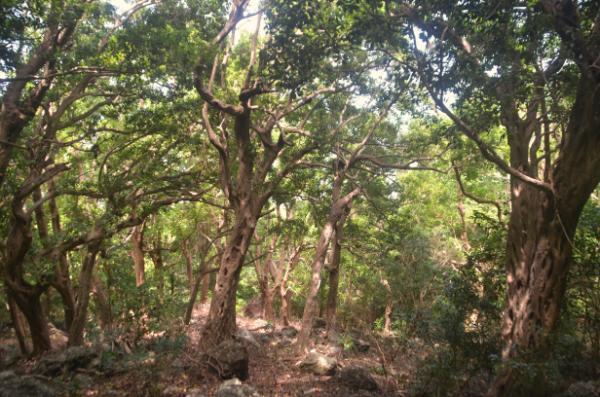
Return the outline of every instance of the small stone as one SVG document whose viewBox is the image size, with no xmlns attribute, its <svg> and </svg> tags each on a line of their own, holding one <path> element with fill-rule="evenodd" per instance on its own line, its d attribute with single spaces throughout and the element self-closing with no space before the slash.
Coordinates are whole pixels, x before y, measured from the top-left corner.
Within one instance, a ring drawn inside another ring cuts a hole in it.
<svg viewBox="0 0 600 397">
<path fill-rule="evenodd" d="M 248 385 L 244 385 L 240 380 L 236 378 L 231 379 L 226 381 L 221 384 L 218 389 L 214 397 L 261 397 L 261 395 L 252 387 Z"/>
<path fill-rule="evenodd" d="M 312 352 L 299 364 L 300 368 L 301 368 L 318 375 L 331 375 L 335 374 L 338 364 L 335 358 L 326 356 L 317 352 Z"/>
</svg>

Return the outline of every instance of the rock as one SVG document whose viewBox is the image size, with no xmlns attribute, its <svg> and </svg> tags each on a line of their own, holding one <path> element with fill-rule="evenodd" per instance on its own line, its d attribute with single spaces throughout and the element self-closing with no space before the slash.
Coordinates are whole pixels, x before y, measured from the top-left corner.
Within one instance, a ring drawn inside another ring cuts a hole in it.
<svg viewBox="0 0 600 397">
<path fill-rule="evenodd" d="M 376 382 L 369 372 L 365 369 L 360 367 L 346 367 L 341 370 L 340 375 L 340 381 L 350 388 L 355 389 L 360 389 L 364 390 L 373 391 L 378 390 L 378 386 Z"/>
<path fill-rule="evenodd" d="M 289 338 L 294 338 L 298 335 L 299 331 L 295 328 L 291 326 L 285 326 L 287 327 L 283 327 L 280 332 L 282 336 Z"/>
<path fill-rule="evenodd" d="M 565 392 L 560 397 L 600 397 L 600 381 L 589 381 L 587 382 L 578 382 L 571 384 Z"/>
<path fill-rule="evenodd" d="M 272 324 L 267 321 L 263 319 L 256 319 L 254 322 L 254 327 L 256 328 L 252 329 L 255 331 L 259 329 L 263 329 L 267 330 L 271 328 L 272 328 Z"/>
<path fill-rule="evenodd" d="M 58 376 L 63 370 L 72 371 L 76 369 L 85 367 L 93 361 L 97 356 L 95 352 L 80 346 L 78 346 L 69 348 L 63 352 L 50 354 L 41 358 L 33 372 L 49 376 Z"/>
<path fill-rule="evenodd" d="M 236 338 L 245 342 L 260 349 L 260 345 L 257 341 L 253 334 L 249 331 L 245 329 L 239 329 L 237 333 L 236 334 Z"/>
<path fill-rule="evenodd" d="M 239 379 L 235 378 L 223 382 L 225 383 L 220 385 L 214 397 L 261 397 L 261 395 L 252 387 L 248 385 L 244 385 Z"/>
<path fill-rule="evenodd" d="M 317 352 L 312 352 L 299 364 L 300 368 L 301 368 L 318 375 L 331 375 L 335 374 L 337 367 L 337 361 L 335 358 L 326 356 Z"/>
<path fill-rule="evenodd" d="M 5 371 L 0 374 L 0 397 L 53 397 L 63 395 L 64 391 L 56 384 L 40 376 L 27 375 L 21 376 L 16 375 L 13 371 Z"/>
<path fill-rule="evenodd" d="M 228 379 L 236 377 L 245 381 L 248 377 L 248 365 L 249 357 L 247 348 L 241 341 L 229 339 L 223 342 L 209 350 L 206 354 L 206 360 L 209 366 L 223 379 Z"/>
</svg>

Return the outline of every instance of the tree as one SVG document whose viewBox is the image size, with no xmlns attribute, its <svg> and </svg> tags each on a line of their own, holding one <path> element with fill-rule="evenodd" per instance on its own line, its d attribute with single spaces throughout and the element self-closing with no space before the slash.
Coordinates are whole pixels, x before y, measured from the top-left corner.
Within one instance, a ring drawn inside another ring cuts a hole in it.
<svg viewBox="0 0 600 397">
<path fill-rule="evenodd" d="M 207 321 L 203 330 L 201 343 L 207 347 L 232 337 L 236 329 L 235 313 L 236 293 L 241 270 L 257 224 L 263 208 L 281 181 L 296 167 L 303 156 L 315 148 L 315 143 L 310 141 L 295 150 L 284 150 L 287 142 L 283 130 L 275 141 L 273 131 L 286 117 L 300 110 L 318 96 L 335 91 L 331 87 L 319 88 L 296 100 L 294 92 L 287 97 L 278 97 L 283 102 L 270 107 L 268 103 L 260 104 L 257 97 L 271 91 L 260 78 L 261 64 L 257 65 L 259 17 L 249 50 L 250 54 L 245 76 L 237 97 L 239 104 L 229 104 L 217 98 L 213 93 L 219 64 L 218 60 L 230 56 L 217 54 L 210 67 L 206 67 L 204 60 L 207 54 L 202 54 L 194 73 L 196 90 L 205 102 L 202 111 L 202 120 L 210 141 L 219 155 L 221 189 L 233 213 L 232 230 L 227 239 L 217 278 Z M 243 17 L 247 1 L 233 1 L 229 18 L 222 29 L 209 44 L 214 48 L 222 43 Z M 211 108 L 219 112 L 219 130 L 215 129 L 209 112 Z M 252 116 L 260 110 L 266 115 L 263 120 L 254 121 Z M 231 118 L 233 122 L 233 136 L 229 136 L 228 129 Z M 274 170 L 276 159 L 283 164 Z M 206 71 L 210 75 L 206 81 Z"/>
</svg>

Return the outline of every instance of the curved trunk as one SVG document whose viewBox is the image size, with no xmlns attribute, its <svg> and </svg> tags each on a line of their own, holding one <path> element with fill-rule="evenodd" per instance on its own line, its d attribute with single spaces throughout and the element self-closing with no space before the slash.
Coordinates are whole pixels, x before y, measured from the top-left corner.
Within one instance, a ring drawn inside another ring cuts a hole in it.
<svg viewBox="0 0 600 397">
<path fill-rule="evenodd" d="M 47 321 L 40 300 L 40 296 L 47 288 L 46 284 L 31 285 L 24 278 L 24 264 L 25 256 L 30 248 L 32 239 L 31 226 L 31 218 L 22 213 L 19 208 L 13 208 L 14 216 L 12 220 L 12 225 L 6 240 L 6 250 L 4 267 L 6 292 L 9 302 L 14 301 L 27 321 L 32 342 L 32 355 L 39 355 L 51 349 L 51 345 Z M 15 325 L 19 325 L 18 321 Z"/>
</svg>

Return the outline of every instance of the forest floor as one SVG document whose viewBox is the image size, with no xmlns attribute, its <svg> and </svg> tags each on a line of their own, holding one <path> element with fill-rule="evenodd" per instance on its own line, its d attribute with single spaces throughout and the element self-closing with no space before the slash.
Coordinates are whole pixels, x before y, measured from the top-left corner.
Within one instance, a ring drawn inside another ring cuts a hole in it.
<svg viewBox="0 0 600 397">
<path fill-rule="evenodd" d="M 318 331 L 314 338 L 322 342 L 315 346 L 316 351 L 337 359 L 339 367 L 357 366 L 368 370 L 376 381 L 379 387 L 377 391 L 358 390 L 345 384 L 338 376 L 316 375 L 297 366 L 304 356 L 296 353 L 294 343 L 296 338 L 284 338 L 280 336 L 281 326 L 271 326 L 263 320 L 237 315 L 238 329 L 249 331 L 254 337 L 258 345 L 248 344 L 249 354 L 249 378 L 243 383 L 254 387 L 261 396 L 295 397 L 307 396 L 404 396 L 404 391 L 396 380 L 400 378 L 409 379 L 415 366 L 410 364 L 406 356 L 400 357 L 399 347 L 396 353 L 365 335 L 371 345 L 368 351 L 362 353 L 350 348 L 345 350 L 342 346 L 337 347 L 325 341 Z M 202 326 L 208 310 L 208 306 L 201 306 L 195 310 L 191 324 L 187 330 L 187 341 L 183 349 L 176 354 L 166 351 L 147 363 L 155 369 L 137 368 L 112 377 L 103 384 L 99 384 L 87 391 L 86 396 L 113 396 L 120 395 L 143 396 L 177 396 L 196 395 L 213 396 L 223 381 L 209 369 L 204 367 L 199 359 L 200 355 L 196 348 Z M 300 324 L 293 322 L 289 325 L 300 330 Z M 149 372 L 152 376 L 146 377 Z"/>
<path fill-rule="evenodd" d="M 336 358 L 339 368 L 358 367 L 365 369 L 377 383 L 378 391 L 359 390 L 338 376 L 317 375 L 300 368 L 298 364 L 304 356 L 295 352 L 295 338 L 282 336 L 280 325 L 272 326 L 263 320 L 250 318 L 238 315 L 238 329 L 248 331 L 257 343 L 248 343 L 249 357 L 249 378 L 242 383 L 252 386 L 261 396 L 406 396 L 406 382 L 414 376 L 414 369 L 419 358 L 410 352 L 420 350 L 402 348 L 391 339 L 362 334 L 360 343 L 367 342 L 360 353 L 347 336 L 340 336 L 334 345 L 324 336 L 324 331 L 317 329 L 313 338 L 317 342 L 314 349 L 320 353 Z M 185 336 L 173 333 L 168 338 L 162 334 L 124 353 L 117 346 L 114 353 L 102 351 L 101 362 L 96 369 L 83 368 L 74 370 L 76 376 L 63 370 L 61 374 L 55 375 L 53 381 L 60 382 L 68 396 L 92 396 L 96 397 L 135 396 L 145 397 L 214 396 L 223 381 L 208 368 L 202 365 L 197 348 L 199 333 L 206 317 L 207 307 L 201 306 L 195 310 L 191 325 L 180 330 Z M 9 369 L 21 374 L 34 373 L 39 363 L 20 360 Z M 294 328 L 299 329 L 299 323 L 291 323 Z"/>
</svg>

